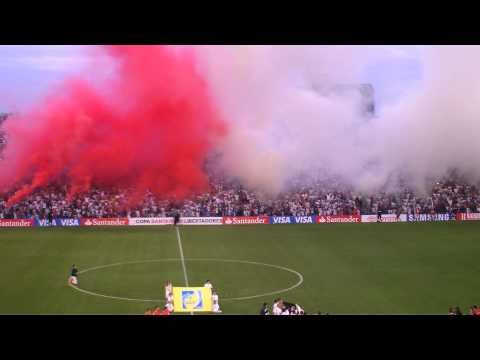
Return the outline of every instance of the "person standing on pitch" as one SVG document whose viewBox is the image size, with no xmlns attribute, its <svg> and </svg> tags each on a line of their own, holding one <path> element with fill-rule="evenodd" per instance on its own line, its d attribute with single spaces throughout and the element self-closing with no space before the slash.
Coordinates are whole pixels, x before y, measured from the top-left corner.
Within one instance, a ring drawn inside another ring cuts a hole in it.
<svg viewBox="0 0 480 360">
<path fill-rule="evenodd" d="M 169 293 L 167 298 L 166 301 L 165 309 L 167 309 L 169 313 L 173 312 L 174 310 L 174 300 L 173 293 Z"/>
<path fill-rule="evenodd" d="M 174 219 L 174 226 L 178 226 L 178 225 L 180 221 L 180 214 L 178 211 L 176 214 L 175 212 Z"/>
<path fill-rule="evenodd" d="M 78 285 L 78 270 L 75 265 L 74 263 L 72 266 L 72 268 L 70 273 L 69 282 L 70 284 L 75 286 Z"/>
<path fill-rule="evenodd" d="M 218 294 L 214 291 L 212 295 L 213 308 L 213 312 L 217 313 L 221 313 L 222 311 L 220 309 L 219 303 L 219 299 Z"/>
<path fill-rule="evenodd" d="M 173 285 L 171 281 L 167 281 L 165 285 L 165 299 L 168 299 L 169 295 L 169 294 L 173 292 Z"/>
<path fill-rule="evenodd" d="M 211 280 L 206 280 L 205 285 L 204 283 L 204 287 L 206 287 L 212 289 L 213 289 L 213 286 L 211 282 L 209 281 Z"/>
<path fill-rule="evenodd" d="M 382 222 L 382 210 L 379 208 L 377 212 L 377 222 Z"/>
</svg>

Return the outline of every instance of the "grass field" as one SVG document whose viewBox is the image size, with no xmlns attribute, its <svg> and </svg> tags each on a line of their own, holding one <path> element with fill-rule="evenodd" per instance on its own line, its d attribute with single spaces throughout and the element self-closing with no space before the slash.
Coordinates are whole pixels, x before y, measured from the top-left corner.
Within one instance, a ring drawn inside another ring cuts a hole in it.
<svg viewBox="0 0 480 360">
<path fill-rule="evenodd" d="M 206 279 L 210 279 L 219 293 L 222 310 L 226 314 L 257 314 L 263 301 L 270 303 L 278 296 L 289 302 L 297 302 L 309 313 L 320 311 L 335 314 L 445 314 L 451 305 L 458 305 L 465 311 L 473 304 L 480 304 L 480 222 L 440 223 L 290 225 L 214 226 L 182 226 L 180 231 L 189 286 L 202 286 Z M 79 276 L 81 289 L 107 296 L 154 300 L 163 298 L 163 284 L 169 278 L 177 287 L 185 284 L 176 231 L 173 227 L 119 227 L 87 228 L 68 228 L 0 229 L 0 314 L 142 314 L 146 308 L 163 302 L 131 301 L 101 297 L 80 292 L 66 285 L 70 265 L 75 263 L 80 271 L 113 263 L 118 265 L 89 270 Z M 254 296 L 290 288 L 299 285 L 284 293 L 250 298 Z M 222 260 L 237 260 L 257 263 L 227 262 Z"/>
</svg>

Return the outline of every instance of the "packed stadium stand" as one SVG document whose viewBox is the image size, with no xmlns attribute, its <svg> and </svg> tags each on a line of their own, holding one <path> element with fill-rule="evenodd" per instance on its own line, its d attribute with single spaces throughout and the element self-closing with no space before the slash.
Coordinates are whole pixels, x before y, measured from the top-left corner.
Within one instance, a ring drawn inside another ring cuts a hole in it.
<svg viewBox="0 0 480 360">
<path fill-rule="evenodd" d="M 406 188 L 393 192 L 379 192 L 373 195 L 360 194 L 331 181 L 319 181 L 308 186 L 292 184 L 288 190 L 275 195 L 268 195 L 259 191 L 248 190 L 235 181 L 221 181 L 217 179 L 211 186 L 210 191 L 194 196 L 187 200 L 177 201 L 162 199 L 147 191 L 141 203 L 136 206 L 129 205 L 129 198 L 132 193 L 129 189 L 94 189 L 86 193 L 75 195 L 71 201 L 67 201 L 68 190 L 65 186 L 51 186 L 38 190 L 10 208 L 5 205 L 10 194 L 0 194 L 0 218 L 45 218 L 49 216 L 66 218 L 85 217 L 160 217 L 171 216 L 179 210 L 182 216 L 193 217 L 226 216 L 258 216 L 262 215 L 277 216 L 341 215 L 377 214 L 379 211 L 385 214 L 403 213 L 408 214 L 419 214 L 480 212 L 480 195 L 477 187 L 469 184 L 449 181 L 435 183 L 430 193 L 424 196 L 418 196 L 410 189 Z"/>
</svg>

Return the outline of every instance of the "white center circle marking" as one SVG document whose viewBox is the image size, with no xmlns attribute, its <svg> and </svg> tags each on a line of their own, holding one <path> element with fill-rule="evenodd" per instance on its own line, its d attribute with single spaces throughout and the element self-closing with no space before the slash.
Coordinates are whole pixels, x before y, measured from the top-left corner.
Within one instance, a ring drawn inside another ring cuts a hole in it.
<svg viewBox="0 0 480 360">
<path fill-rule="evenodd" d="M 184 261 L 196 261 L 219 262 L 241 263 L 261 266 L 279 269 L 288 272 L 295 274 L 298 278 L 298 280 L 293 286 L 267 293 L 249 296 L 230 298 L 225 298 L 221 301 L 238 300 L 246 300 L 283 293 L 294 289 L 300 286 L 303 282 L 303 275 L 295 270 L 282 266 L 258 262 L 239 260 L 218 259 L 208 258 L 191 258 Z M 181 261 L 181 259 L 171 258 L 167 259 L 146 260 L 122 262 L 98 266 L 86 269 L 78 272 L 79 275 L 96 270 L 118 266 L 133 264 L 150 263 L 158 262 Z M 121 297 L 107 295 L 86 290 L 70 284 L 72 288 L 80 292 L 91 295 L 110 299 L 130 301 L 147 302 L 164 302 L 164 300 L 158 299 L 145 299 Z"/>
</svg>

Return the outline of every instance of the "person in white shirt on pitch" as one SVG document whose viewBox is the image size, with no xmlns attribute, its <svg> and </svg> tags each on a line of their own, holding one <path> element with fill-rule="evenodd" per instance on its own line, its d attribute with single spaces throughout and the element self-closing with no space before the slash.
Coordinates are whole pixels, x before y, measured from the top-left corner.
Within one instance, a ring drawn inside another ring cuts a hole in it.
<svg viewBox="0 0 480 360">
<path fill-rule="evenodd" d="M 219 298 L 217 293 L 215 292 L 212 293 L 212 294 L 213 312 L 218 313 L 223 312 L 220 310 L 219 303 Z"/>
<path fill-rule="evenodd" d="M 174 296 L 173 298 L 173 293 L 169 293 L 167 296 L 166 303 L 166 308 L 167 308 L 169 312 L 173 312 L 174 308 L 173 302 Z"/>
<path fill-rule="evenodd" d="M 173 286 L 171 281 L 167 281 L 165 285 L 165 299 L 168 299 L 170 293 L 171 294 L 173 291 Z"/>
<path fill-rule="evenodd" d="M 272 311 L 273 315 L 281 315 L 282 313 L 281 303 L 281 299 L 276 299 L 272 307 Z"/>
<path fill-rule="evenodd" d="M 296 303 L 297 313 L 299 315 L 304 315 L 305 313 L 303 309 L 297 304 Z"/>
<path fill-rule="evenodd" d="M 286 307 L 284 307 L 281 313 L 281 315 L 290 315 L 289 309 Z"/>
<path fill-rule="evenodd" d="M 207 280 L 204 285 L 204 287 L 209 287 L 207 288 L 213 289 L 213 286 L 211 282 L 209 281 L 211 280 Z"/>
</svg>

